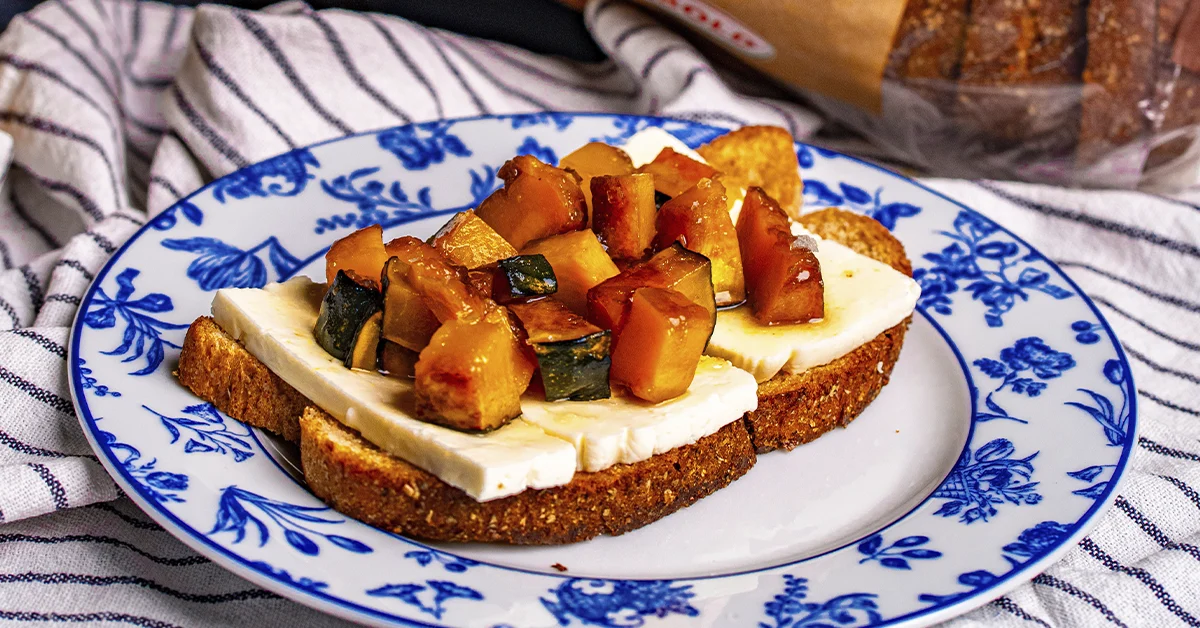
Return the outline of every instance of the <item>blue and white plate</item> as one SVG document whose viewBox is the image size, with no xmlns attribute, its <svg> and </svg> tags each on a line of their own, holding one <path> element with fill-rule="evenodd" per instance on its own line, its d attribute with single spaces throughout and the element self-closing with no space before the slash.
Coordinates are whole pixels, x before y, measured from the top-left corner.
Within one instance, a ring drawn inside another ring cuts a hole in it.
<svg viewBox="0 0 1200 628">
<path fill-rule="evenodd" d="M 839 154 L 798 144 L 806 207 L 842 206 L 866 213 L 893 230 L 906 246 L 924 292 L 890 385 L 856 422 L 791 452 L 765 454 L 744 478 L 685 510 L 624 536 L 550 548 L 426 544 L 377 530 L 329 509 L 304 488 L 294 448 L 225 416 L 180 386 L 171 374 L 187 325 L 208 311 L 215 289 L 264 285 L 299 274 L 322 277 L 324 251 L 331 241 L 371 222 L 384 224 L 388 237 L 431 234 L 455 211 L 474 206 L 497 186 L 496 169 L 517 152 L 550 162 L 592 139 L 618 144 L 645 127 L 660 127 L 695 147 L 724 130 L 684 121 L 626 116 L 545 113 L 444 121 L 381 130 L 292 151 L 220 178 L 154 219 L 111 258 L 84 298 L 71 338 L 71 384 L 78 415 L 95 450 L 116 481 L 148 514 L 197 551 L 262 587 L 344 618 L 381 624 L 475 626 L 850 626 L 930 624 L 981 605 L 1034 576 L 1082 537 L 1112 500 L 1136 436 L 1136 396 L 1128 365 L 1112 330 L 1074 282 L 1030 246 L 986 217 L 901 176 Z"/>
</svg>

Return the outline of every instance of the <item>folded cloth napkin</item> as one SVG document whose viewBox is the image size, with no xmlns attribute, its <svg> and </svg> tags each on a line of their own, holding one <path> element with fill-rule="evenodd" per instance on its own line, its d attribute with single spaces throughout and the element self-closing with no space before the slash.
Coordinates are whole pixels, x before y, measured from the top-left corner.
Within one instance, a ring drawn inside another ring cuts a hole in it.
<svg viewBox="0 0 1200 628">
<path fill-rule="evenodd" d="M 0 192 L 0 428 L 0 539 L 0 621 L 121 622 L 147 626 L 271 623 L 322 624 L 335 620 L 258 589 L 192 552 L 144 516 L 118 491 L 90 451 L 73 414 L 64 368 L 68 327 L 93 273 L 139 225 L 206 181 L 292 147 L 389 125 L 448 117 L 558 109 L 660 114 L 730 125 L 761 123 L 784 125 L 798 138 L 810 137 L 821 121 L 773 87 L 746 80 L 730 67 L 718 67 L 647 15 L 621 2 L 597 1 L 586 10 L 587 25 L 611 60 L 594 66 L 537 56 L 519 49 L 421 27 L 397 18 L 283 4 L 257 13 L 210 5 L 194 10 L 129 0 L 58 0 L 17 18 L 0 39 L 0 129 L 12 136 L 11 163 Z M 1129 192 L 1083 192 L 1016 184 L 928 179 L 927 184 L 970 204 L 1014 230 L 1064 266 L 1098 302 L 1126 345 L 1139 386 L 1142 432 L 1118 503 L 1086 540 L 1033 582 L 955 621 L 955 625 L 1200 625 L 1200 302 L 1190 280 L 1200 274 L 1200 206 Z"/>
</svg>

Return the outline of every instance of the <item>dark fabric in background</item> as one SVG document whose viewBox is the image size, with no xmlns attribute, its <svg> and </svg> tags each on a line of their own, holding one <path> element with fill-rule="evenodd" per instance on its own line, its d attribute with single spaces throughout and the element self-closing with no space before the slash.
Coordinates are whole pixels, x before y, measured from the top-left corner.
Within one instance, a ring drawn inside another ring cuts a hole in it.
<svg viewBox="0 0 1200 628">
<path fill-rule="evenodd" d="M 346 0 L 340 1 L 306 0 L 315 9 L 340 8 L 391 14 L 425 25 L 520 46 L 534 52 L 559 55 L 582 61 L 598 62 L 605 57 L 586 30 L 582 15 L 552 0 Z M 0 0 L 0 31 L 16 15 L 24 12 L 39 4 L 39 0 Z M 272 4 L 278 0 L 237 0 L 218 3 L 250 9 L 259 9 Z M 167 3 L 191 6 L 201 4 L 200 0 L 160 0 Z"/>
</svg>

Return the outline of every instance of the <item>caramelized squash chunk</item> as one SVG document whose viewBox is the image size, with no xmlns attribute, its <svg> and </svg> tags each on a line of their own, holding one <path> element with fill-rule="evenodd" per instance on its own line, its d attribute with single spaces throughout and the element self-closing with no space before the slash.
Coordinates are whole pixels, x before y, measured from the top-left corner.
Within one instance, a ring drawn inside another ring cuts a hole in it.
<svg viewBox="0 0 1200 628">
<path fill-rule="evenodd" d="M 547 401 L 563 400 L 584 401 L 608 398 L 610 394 L 609 382 L 610 360 L 610 332 L 598 328 L 572 312 L 556 299 L 548 298 L 528 303 L 510 305 L 509 309 L 515 314 L 524 330 L 527 344 L 532 348 L 538 363 L 540 380 Z"/>
<path fill-rule="evenodd" d="M 401 378 L 413 378 L 415 371 L 415 365 L 419 357 L 419 352 L 404 347 L 393 342 L 382 340 L 379 347 L 378 362 L 377 366 L 378 370 L 392 377 Z"/>
<path fill-rule="evenodd" d="M 454 215 L 430 240 L 430 244 L 437 250 L 452 264 L 470 269 L 477 268 L 517 254 L 516 249 L 470 209 Z"/>
<path fill-rule="evenodd" d="M 724 173 L 738 178 L 747 186 L 758 186 L 778 202 L 783 210 L 793 218 L 798 218 L 802 202 L 802 185 L 795 143 L 789 132 L 781 127 L 771 126 L 747 126 L 727 133 L 698 148 L 697 152 L 711 165 Z"/>
<path fill-rule="evenodd" d="M 598 176 L 591 179 L 592 206 L 592 228 L 611 257 L 621 259 L 642 258 L 655 236 L 655 222 L 656 208 L 653 176 L 648 174 L 629 174 L 613 176 Z"/>
<path fill-rule="evenodd" d="M 465 284 L 466 274 L 450 264 L 444 257 L 431 246 L 412 236 L 406 236 L 389 242 L 389 250 L 394 251 L 396 259 L 408 266 L 406 278 L 436 318 L 442 323 L 455 318 L 469 318 L 479 316 L 494 306 L 489 299 L 480 295 Z"/>
<path fill-rule="evenodd" d="M 618 274 L 618 269 L 593 232 L 587 230 L 562 234 L 532 243 L 521 251 L 522 255 L 542 254 L 553 268 L 558 285 L 556 297 L 575 313 L 582 315 L 587 309 L 587 291 L 605 280 Z"/>
<path fill-rule="evenodd" d="M 613 346 L 610 377 L 613 383 L 626 387 L 634 395 L 649 402 L 660 402 L 682 395 L 691 384 L 702 354 L 713 328 L 713 321 L 706 310 L 674 290 L 649 287 L 635 290 Z"/>
<path fill-rule="evenodd" d="M 737 234 L 729 214 L 724 187 L 715 180 L 703 179 L 693 187 L 665 203 L 657 215 L 657 233 L 654 243 L 655 249 L 663 249 L 675 241 L 711 260 L 717 306 L 724 306 L 742 302 L 745 298 L 745 281 Z"/>
<path fill-rule="evenodd" d="M 587 206 L 576 175 L 544 163 L 530 155 L 520 155 L 506 162 L 497 173 L 506 186 L 494 192 L 480 204 L 475 213 L 514 247 L 519 250 L 534 240 L 585 228 L 588 221 Z"/>
<path fill-rule="evenodd" d="M 372 282 L 357 280 L 353 271 L 339 270 L 325 293 L 314 328 L 314 338 L 321 347 L 332 356 L 340 360 L 345 360 L 355 347 L 359 331 L 364 322 L 379 311 L 381 304 L 380 292 Z"/>
<path fill-rule="evenodd" d="M 535 366 L 533 360 L 526 354 L 509 324 L 507 313 L 502 309 L 496 309 L 479 318 L 446 320 L 420 354 L 414 372 L 417 418 L 461 430 L 490 430 L 503 425 L 521 413 L 520 397 L 529 385 Z"/>
<path fill-rule="evenodd" d="M 345 270 L 366 278 L 371 278 L 378 282 L 384 265 L 388 258 L 382 240 L 382 228 L 378 225 L 372 225 L 354 232 L 334 242 L 325 256 L 326 262 L 326 283 L 332 285 L 338 270 Z"/>
<path fill-rule="evenodd" d="M 408 280 L 411 265 L 397 257 L 393 257 L 388 262 L 383 271 L 383 303 L 382 336 L 385 340 L 410 350 L 419 351 L 425 347 L 440 325 L 440 321 L 429 308 L 420 294 Z"/>
<path fill-rule="evenodd" d="M 494 266 L 494 278 L 492 282 L 492 298 L 500 303 L 509 303 L 517 300 L 535 298 L 554 294 L 558 288 L 556 276 L 550 264 L 544 256 L 539 254 L 513 256 L 496 262 Z"/>
<path fill-rule="evenodd" d="M 751 187 L 747 192 L 738 220 L 737 231 L 745 268 L 748 299 L 757 320 L 763 324 L 801 323 L 824 317 L 823 282 L 819 261 L 807 245 L 805 238 L 792 235 L 787 215 L 761 188 Z"/>
<path fill-rule="evenodd" d="M 580 186 L 589 207 L 595 209 L 590 183 L 593 177 L 604 175 L 624 175 L 633 173 L 634 169 L 631 159 L 622 149 L 599 142 L 591 142 L 577 149 L 560 160 L 559 167 L 575 172 L 581 179 Z"/>
<path fill-rule="evenodd" d="M 616 329 L 636 289 L 644 287 L 653 287 L 670 289 L 681 293 L 691 301 L 704 308 L 715 322 L 716 310 L 711 264 L 704 256 L 684 248 L 676 242 L 648 260 L 632 266 L 590 290 L 588 294 L 587 319 L 601 328 Z"/>
<path fill-rule="evenodd" d="M 657 155 L 653 161 L 645 164 L 639 168 L 638 172 L 653 174 L 655 190 L 669 197 L 673 197 L 689 189 L 702 179 L 715 177 L 719 172 L 714 168 L 678 152 L 667 146 Z"/>
</svg>

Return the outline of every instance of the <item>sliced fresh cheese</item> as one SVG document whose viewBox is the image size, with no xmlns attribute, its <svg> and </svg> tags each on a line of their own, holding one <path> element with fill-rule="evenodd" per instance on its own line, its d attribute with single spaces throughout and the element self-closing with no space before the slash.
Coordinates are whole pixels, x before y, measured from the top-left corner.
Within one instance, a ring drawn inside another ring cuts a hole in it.
<svg viewBox="0 0 1200 628">
<path fill-rule="evenodd" d="M 242 344 L 269 369 L 331 415 L 357 431 L 376 446 L 423 469 L 481 501 L 519 493 L 525 489 L 557 486 L 570 482 L 576 467 L 576 451 L 570 444 L 525 421 L 516 420 L 488 434 L 468 434 L 419 420 L 413 417 L 413 387 L 409 381 L 347 368 L 317 345 L 312 332 L 326 286 L 302 277 L 261 289 L 221 289 L 213 300 L 212 313 L 218 325 Z"/>
<path fill-rule="evenodd" d="M 702 163 L 707 163 L 700 155 L 676 137 L 659 127 L 648 127 L 630 137 L 621 148 L 630 158 L 634 167 L 639 167 L 654 160 L 663 149 L 669 147 L 676 151 Z"/>
<path fill-rule="evenodd" d="M 598 471 L 618 463 L 633 463 L 698 440 L 717 431 L 732 421 L 757 407 L 757 384 L 749 373 L 733 367 L 727 361 L 706 356 L 701 359 L 691 387 L 682 396 L 656 404 L 629 398 L 612 398 L 588 402 L 550 402 L 528 399 L 522 404 L 523 419 L 540 427 L 548 433 L 570 441 L 578 451 L 578 469 L 589 472 Z"/>
<path fill-rule="evenodd" d="M 523 417 L 487 434 L 468 434 L 415 419 L 412 382 L 365 371 L 347 369 L 316 344 L 312 332 L 326 286 L 302 277 L 261 289 L 225 289 L 218 291 L 211 307 L 215 321 L 273 372 L 320 407 L 382 449 L 430 472 L 482 502 L 532 489 L 568 484 L 577 470 L 598 471 L 618 463 L 634 463 L 673 448 L 695 442 L 743 416 L 757 406 L 757 386 L 752 376 L 717 358 L 703 358 L 692 385 L 684 395 L 656 405 L 622 397 L 590 402 L 548 402 L 528 396 L 522 400 Z"/>
<path fill-rule="evenodd" d="M 721 311 L 707 353 L 729 360 L 734 366 L 748 371 L 761 383 L 781 372 L 797 373 L 828 363 L 847 354 L 911 315 L 920 294 L 920 286 L 904 274 L 835 242 L 821 239 L 794 222 L 791 229 L 795 235 L 810 235 L 819 242 L 816 256 L 820 262 L 824 281 L 825 317 L 819 322 L 791 325 L 766 326 L 758 323 L 747 306 Z M 624 147 L 636 167 L 651 161 L 663 148 L 669 147 L 701 162 L 706 160 L 675 137 L 660 128 L 651 127 L 632 135 Z M 729 208 L 735 225 L 742 203 L 739 197 Z"/>
<path fill-rule="evenodd" d="M 820 263 L 824 285 L 825 317 L 818 322 L 768 326 L 757 323 L 748 305 L 718 312 L 716 327 L 707 351 L 711 355 L 725 358 L 738 367 L 750 372 L 759 382 L 766 381 L 781 371 L 796 373 L 828 363 L 852 351 L 903 320 L 911 314 L 920 295 L 920 286 L 909 277 L 880 262 L 860 254 L 838 243 L 819 238 L 793 223 L 792 233 L 812 236 L 817 242 L 816 256 Z"/>
</svg>

